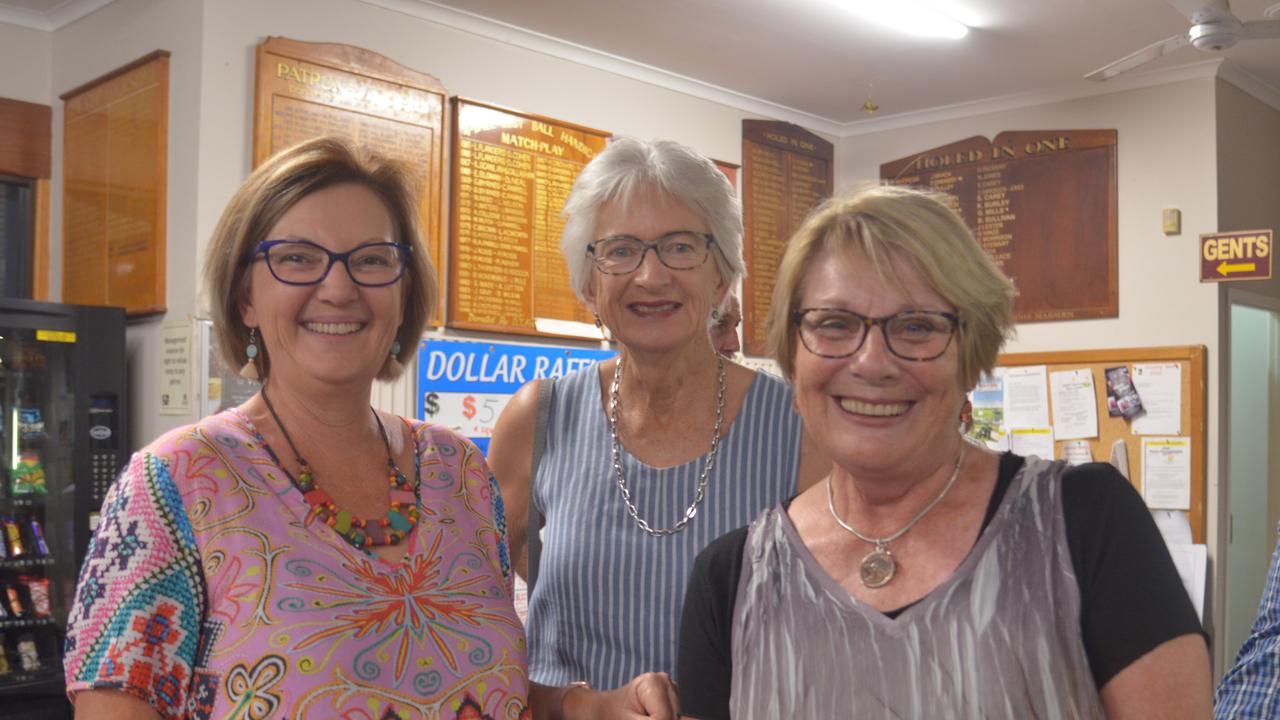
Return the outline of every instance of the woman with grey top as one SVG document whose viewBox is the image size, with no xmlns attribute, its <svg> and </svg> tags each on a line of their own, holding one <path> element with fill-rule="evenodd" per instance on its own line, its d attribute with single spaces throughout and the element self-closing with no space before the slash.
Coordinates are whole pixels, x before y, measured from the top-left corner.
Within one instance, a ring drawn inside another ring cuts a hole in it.
<svg viewBox="0 0 1280 720">
<path fill-rule="evenodd" d="M 812 214 L 786 247 L 770 309 L 768 344 L 793 386 L 804 424 L 835 465 L 826 480 L 712 544 L 696 561 L 682 618 L 678 677 L 684 716 L 707 719 L 805 718 L 1207 718 L 1210 711 L 1209 663 L 1200 625 L 1152 519 L 1133 487 L 1108 464 L 1079 466 L 988 451 L 965 442 L 958 429 L 967 389 L 992 366 L 1012 324 L 1013 285 L 990 260 L 943 197 L 902 188 L 876 187 L 830 201 Z"/>
<path fill-rule="evenodd" d="M 545 517 L 542 554 L 529 604 L 530 671 L 533 682 L 553 686 L 584 682 L 596 688 L 616 688 L 642 672 L 673 672 L 681 603 L 693 559 L 709 542 L 824 475 L 828 464 L 801 449 L 803 432 L 789 388 L 775 377 L 759 374 L 716 354 L 707 326 L 743 273 L 741 208 L 727 179 L 704 156 L 675 142 L 616 139 L 579 174 L 564 210 L 566 220 L 561 247 L 575 291 L 618 343 L 619 356 L 555 381 L 530 382 L 510 402 L 496 426 L 488 455 L 506 502 L 511 553 L 518 571 L 528 578 L 526 543 L 530 503 Z M 540 396 L 545 399 L 545 448 L 532 468 Z M 562 698 L 566 709 L 590 698 L 589 694 L 570 692 Z"/>
</svg>

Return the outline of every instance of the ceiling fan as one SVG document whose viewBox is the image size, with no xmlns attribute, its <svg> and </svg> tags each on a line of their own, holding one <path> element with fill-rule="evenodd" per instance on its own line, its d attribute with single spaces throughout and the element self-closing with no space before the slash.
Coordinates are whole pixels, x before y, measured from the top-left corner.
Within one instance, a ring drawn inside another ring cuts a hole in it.
<svg viewBox="0 0 1280 720">
<path fill-rule="evenodd" d="M 1280 40 L 1280 4 L 1266 10 L 1266 16 L 1273 19 L 1243 22 L 1231 13 L 1228 0 L 1167 0 L 1171 5 L 1188 18 L 1191 24 L 1189 31 L 1152 44 L 1085 76 L 1088 80 L 1105 81 L 1188 45 L 1204 51 L 1219 51 L 1230 47 L 1242 40 L 1274 38 Z"/>
</svg>

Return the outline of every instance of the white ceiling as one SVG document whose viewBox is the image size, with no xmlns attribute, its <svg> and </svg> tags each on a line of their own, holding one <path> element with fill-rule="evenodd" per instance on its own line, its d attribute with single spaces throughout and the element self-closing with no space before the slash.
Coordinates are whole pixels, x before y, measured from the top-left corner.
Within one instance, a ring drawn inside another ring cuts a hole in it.
<svg viewBox="0 0 1280 720">
<path fill-rule="evenodd" d="M 1205 62 L 1224 57 L 1231 73 L 1280 105 L 1280 40 L 1248 41 L 1219 54 L 1184 48 L 1108 85 L 1083 81 L 1083 75 L 1151 43 L 1188 30 L 1186 18 L 1163 0 L 956 0 L 976 16 L 976 26 L 961 40 L 925 40 L 902 35 L 866 22 L 841 7 L 838 0 L 362 0 L 367 3 L 453 25 L 469 31 L 688 90 L 837 135 L 855 134 L 891 122 L 950 109 L 966 113 L 1034 97 L 1079 95 L 1110 90 L 1191 67 L 1207 72 Z M 0 0 L 0 22 L 12 13 L 43 15 L 50 30 L 112 0 Z M 1259 20 L 1277 0 L 1232 0 L 1231 9 L 1242 20 Z M 880 110 L 872 117 L 862 109 L 869 93 Z"/>
</svg>

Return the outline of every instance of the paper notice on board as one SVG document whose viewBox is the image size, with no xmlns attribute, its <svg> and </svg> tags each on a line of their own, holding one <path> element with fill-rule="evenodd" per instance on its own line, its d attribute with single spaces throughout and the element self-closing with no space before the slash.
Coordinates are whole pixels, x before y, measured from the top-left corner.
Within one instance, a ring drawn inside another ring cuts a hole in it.
<svg viewBox="0 0 1280 720">
<path fill-rule="evenodd" d="M 1081 465 L 1093 462 L 1092 450 L 1087 440 L 1071 440 L 1063 443 L 1062 450 L 1062 459 L 1067 461 L 1070 465 L 1074 466 Z"/>
<path fill-rule="evenodd" d="M 1132 433 L 1136 435 L 1175 435 L 1181 432 L 1181 366 L 1177 363 L 1133 364 L 1132 383 L 1142 400 L 1144 413 L 1132 419 Z"/>
<path fill-rule="evenodd" d="M 1190 510 L 1191 493 L 1191 440 L 1186 437 L 1165 437 L 1161 438 L 1142 438 L 1142 476 L 1143 494 L 1148 506 L 1154 509 Z"/>
<path fill-rule="evenodd" d="M 161 331 L 160 403 L 159 415 L 185 415 L 191 412 L 190 382 L 192 361 L 190 343 L 192 324 L 190 320 L 165 323 Z"/>
<path fill-rule="evenodd" d="M 1004 399 L 1003 379 L 1005 368 L 996 367 L 991 375 L 983 374 L 968 395 L 972 409 L 973 424 L 967 436 L 992 450 L 1002 452 L 1009 449 L 1004 420 Z"/>
<path fill-rule="evenodd" d="M 1190 545 L 1169 546 L 1170 555 L 1199 617 L 1203 622 L 1203 615 L 1206 592 L 1207 568 L 1207 546 L 1203 544 L 1194 544 Z"/>
<path fill-rule="evenodd" d="M 1046 379 L 1046 365 L 1013 367 L 1007 369 L 1004 376 L 1004 423 L 1007 428 L 1044 428 L 1050 425 L 1048 397 Z"/>
<path fill-rule="evenodd" d="M 1056 438 L 1060 440 L 1098 437 L 1098 425 L 1097 402 L 1092 370 L 1088 368 L 1078 369 L 1050 373 L 1050 388 L 1052 400 L 1053 427 Z"/>
<path fill-rule="evenodd" d="M 1010 450 L 1015 454 L 1026 457 L 1035 456 L 1047 460 L 1054 459 L 1054 436 L 1052 428 L 1042 427 L 1040 428 L 1016 428 L 1009 431 Z"/>
</svg>

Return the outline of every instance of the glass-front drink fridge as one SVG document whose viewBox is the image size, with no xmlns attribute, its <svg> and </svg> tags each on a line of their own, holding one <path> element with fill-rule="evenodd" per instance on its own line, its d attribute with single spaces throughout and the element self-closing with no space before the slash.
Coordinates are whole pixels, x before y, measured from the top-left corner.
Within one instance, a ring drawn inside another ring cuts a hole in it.
<svg viewBox="0 0 1280 720">
<path fill-rule="evenodd" d="M 119 308 L 77 306 L 0 298 L 0 548 L 0 717 L 66 717 L 61 660 L 64 634 L 75 582 L 103 496 L 127 457 L 125 313 Z"/>
</svg>

